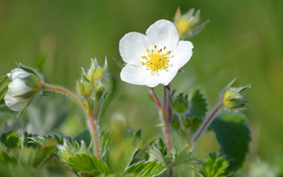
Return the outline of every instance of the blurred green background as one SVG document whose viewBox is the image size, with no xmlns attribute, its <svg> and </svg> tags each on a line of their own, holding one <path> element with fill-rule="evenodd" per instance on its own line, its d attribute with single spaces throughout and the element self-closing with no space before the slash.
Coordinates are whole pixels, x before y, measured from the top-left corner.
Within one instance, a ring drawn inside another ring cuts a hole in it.
<svg viewBox="0 0 283 177">
<path fill-rule="evenodd" d="M 75 90 L 75 80 L 79 78 L 81 73 L 80 67 L 88 68 L 90 64 L 90 59 L 96 57 L 101 65 L 107 55 L 109 66 L 109 90 L 113 90 L 107 101 L 107 107 L 103 114 L 102 124 L 104 128 L 122 125 L 137 128 L 144 127 L 143 137 L 145 142 L 153 141 L 160 133 L 160 129 L 153 126 L 158 122 L 158 113 L 148 96 L 146 87 L 130 85 L 122 82 L 119 77 L 120 69 L 112 58 L 120 59 L 119 50 L 119 41 L 124 34 L 133 31 L 144 33 L 151 24 L 160 19 L 173 20 L 176 9 L 179 5 L 183 14 L 191 8 L 201 9 L 201 16 L 203 21 L 210 19 L 203 31 L 191 39 L 195 47 L 193 57 L 173 81 L 172 87 L 177 88 L 177 92 L 192 93 L 195 88 L 202 88 L 211 108 L 218 102 L 218 92 L 237 76 L 236 86 L 242 86 L 251 83 L 252 88 L 246 91 L 246 97 L 250 102 L 250 109 L 243 111 L 246 115 L 252 130 L 252 140 L 248 161 L 253 159 L 258 155 L 268 161 L 276 156 L 283 153 L 283 68 L 283 0 L 243 0 L 233 1 L 221 0 L 217 1 L 205 0 L 174 0 L 159 0 L 81 1 L 77 0 L 43 1 L 0 0 L 0 74 L 4 75 L 16 66 L 15 62 L 22 63 L 28 66 L 38 67 L 44 75 L 47 82 L 57 84 Z M 51 133 L 61 130 L 68 135 L 74 135 L 84 129 L 85 123 L 82 112 L 75 105 L 72 101 L 61 99 L 60 105 L 72 108 L 64 123 L 48 132 L 48 127 L 45 132 L 40 127 L 37 133 Z M 217 144 L 213 133 L 207 133 L 200 141 L 198 146 L 207 156 L 207 151 L 218 150 Z M 44 103 L 56 106 L 48 99 L 44 99 Z M 50 98 L 61 97 L 57 94 L 53 94 Z M 46 119 L 41 127 L 48 126 Z"/>
</svg>

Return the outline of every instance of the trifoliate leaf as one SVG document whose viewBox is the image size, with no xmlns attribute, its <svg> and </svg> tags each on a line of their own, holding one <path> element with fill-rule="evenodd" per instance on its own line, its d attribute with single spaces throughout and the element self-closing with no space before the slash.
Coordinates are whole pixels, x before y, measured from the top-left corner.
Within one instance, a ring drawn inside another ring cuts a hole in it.
<svg viewBox="0 0 283 177">
<path fill-rule="evenodd" d="M 12 81 L 7 77 L 9 76 L 4 75 L 6 76 L 1 76 L 0 79 L 0 105 L 5 104 L 4 98 L 8 90 L 8 84 Z"/>
<path fill-rule="evenodd" d="M 83 172 L 87 174 L 98 175 L 102 173 L 106 174 L 110 174 L 111 173 L 111 169 L 100 159 L 96 157 L 91 155 L 91 156 L 84 154 L 77 154 L 76 156 L 72 157 L 70 157 L 67 161 L 67 165 L 71 168 L 79 172 Z"/>
<path fill-rule="evenodd" d="M 14 148 L 21 147 L 20 135 L 19 135 L 12 131 L 5 133 L 1 135 L 0 140 L 3 144 L 5 144 L 6 147 L 10 148 Z"/>
<path fill-rule="evenodd" d="M 194 91 L 190 101 L 189 104 L 189 110 L 187 114 L 187 117 L 197 117 L 201 118 L 205 116 L 208 110 L 207 105 L 208 107 L 207 101 L 204 96 L 199 89 L 198 89 Z"/>
<path fill-rule="evenodd" d="M 133 173 L 138 177 L 138 176 L 147 177 L 151 177 L 160 175 L 160 174 L 166 170 L 166 169 L 162 164 L 161 162 L 153 161 L 145 162 L 141 161 L 135 164 L 134 164 L 127 168 L 126 173 Z"/>
<path fill-rule="evenodd" d="M 216 117 L 210 126 L 213 130 L 215 132 L 218 143 L 220 144 L 221 150 L 227 157 L 229 161 L 230 166 L 229 167 L 230 170 L 235 170 L 239 168 L 241 166 L 245 159 L 245 157 L 248 152 L 248 147 L 251 140 L 250 131 L 248 127 L 245 122 L 245 118 L 243 118 L 240 114 L 232 113 L 226 113 L 228 114 L 223 114 Z"/>
<path fill-rule="evenodd" d="M 208 159 L 204 162 L 200 171 L 201 174 L 205 177 L 227 177 L 232 175 L 233 174 L 228 171 L 229 162 L 225 159 L 226 158 L 220 155 L 218 157 L 215 152 L 213 153 L 209 153 L 209 155 Z"/>
</svg>

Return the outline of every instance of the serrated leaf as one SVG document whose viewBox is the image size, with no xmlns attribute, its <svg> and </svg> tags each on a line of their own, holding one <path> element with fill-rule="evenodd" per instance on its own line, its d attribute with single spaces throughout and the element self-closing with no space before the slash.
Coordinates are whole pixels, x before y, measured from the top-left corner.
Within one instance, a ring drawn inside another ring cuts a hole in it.
<svg viewBox="0 0 283 177">
<path fill-rule="evenodd" d="M 196 156 L 190 151 L 189 150 L 190 147 L 189 146 L 185 148 L 178 154 L 176 152 L 172 151 L 169 153 L 167 153 L 167 147 L 165 150 L 164 146 L 166 147 L 162 140 L 158 139 L 156 143 L 154 143 L 150 146 L 148 146 L 148 150 L 151 157 L 156 160 L 162 162 L 163 165 L 167 168 L 172 168 L 172 167 L 184 164 L 186 164 L 194 166 L 200 164 L 200 160 L 198 160 Z"/>
<path fill-rule="evenodd" d="M 208 107 L 207 101 L 204 96 L 199 89 L 198 89 L 194 91 L 190 101 L 189 104 L 189 110 L 187 114 L 187 117 L 197 117 L 201 118 L 205 116 L 208 110 L 207 105 Z"/>
<path fill-rule="evenodd" d="M 92 139 L 89 129 L 84 129 L 83 131 L 74 137 L 75 142 L 76 140 L 81 146 L 81 141 L 83 141 L 87 147 L 89 147 L 92 141 Z"/>
<path fill-rule="evenodd" d="M 23 165 L 35 167 L 39 167 L 50 155 L 52 151 L 56 148 L 57 143 L 54 139 L 50 139 L 41 146 L 43 147 L 37 148 L 39 147 L 33 148 L 35 147 L 27 147 L 12 149 L 9 151 L 9 155 L 14 158 L 17 159 L 18 162 Z"/>
<path fill-rule="evenodd" d="M 248 147 L 251 140 L 250 134 L 250 130 L 246 124 L 245 121 L 245 117 L 244 119 L 241 115 L 234 113 L 226 113 L 228 114 L 223 114 L 216 117 L 210 126 L 213 130 L 215 132 L 218 143 L 220 144 L 221 150 L 228 158 L 230 164 L 229 169 L 231 170 L 235 170 L 239 168 L 241 166 L 245 159 L 245 157 L 248 152 Z"/>
<path fill-rule="evenodd" d="M 7 77 L 9 76 L 4 75 L 6 76 L 1 76 L 0 79 L 0 105 L 5 104 L 4 98 L 8 90 L 8 84 L 12 81 Z"/>
<path fill-rule="evenodd" d="M 213 153 L 209 153 L 209 155 L 208 159 L 204 162 L 200 171 L 201 174 L 205 177 L 227 177 L 232 175 L 228 170 L 229 163 L 228 162 L 223 156 L 217 156 L 215 152 Z"/>
<path fill-rule="evenodd" d="M 19 135 L 12 131 L 5 133 L 1 135 L 0 140 L 3 144 L 5 144 L 6 147 L 10 148 L 14 148 L 21 147 L 20 135 Z"/>
<path fill-rule="evenodd" d="M 151 177 L 160 175 L 162 172 L 166 170 L 166 169 L 162 164 L 161 162 L 153 161 L 146 162 L 140 161 L 142 162 L 139 162 L 130 166 L 131 167 L 127 168 L 126 173 L 134 173 L 136 176 Z"/>
<path fill-rule="evenodd" d="M 137 148 L 135 147 L 129 147 L 125 152 L 121 162 L 119 166 L 118 167 L 119 171 L 124 171 L 128 166 L 131 162 L 137 150 Z"/>
<path fill-rule="evenodd" d="M 91 156 L 83 154 L 77 154 L 76 156 L 68 158 L 70 159 L 68 160 L 67 161 L 67 165 L 71 168 L 79 172 L 83 172 L 88 174 L 97 175 L 102 174 L 100 173 L 109 174 L 111 173 L 111 169 L 100 159 L 94 156 Z"/>
</svg>

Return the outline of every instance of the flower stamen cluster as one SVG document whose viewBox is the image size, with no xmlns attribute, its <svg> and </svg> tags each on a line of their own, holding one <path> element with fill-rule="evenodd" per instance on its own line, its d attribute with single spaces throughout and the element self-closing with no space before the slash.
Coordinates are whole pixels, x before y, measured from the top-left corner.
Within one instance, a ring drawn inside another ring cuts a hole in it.
<svg viewBox="0 0 283 177">
<path fill-rule="evenodd" d="M 165 70 L 169 68 L 169 59 L 171 52 L 172 51 L 166 51 L 166 46 L 158 50 L 157 51 L 157 47 L 155 44 L 154 49 L 149 50 L 147 47 L 146 52 L 149 54 L 146 56 L 140 56 L 145 60 L 147 61 L 143 62 L 140 62 L 147 67 L 147 70 L 151 70 L 153 75 L 155 75 L 159 70 L 164 69 L 166 69 Z"/>
</svg>

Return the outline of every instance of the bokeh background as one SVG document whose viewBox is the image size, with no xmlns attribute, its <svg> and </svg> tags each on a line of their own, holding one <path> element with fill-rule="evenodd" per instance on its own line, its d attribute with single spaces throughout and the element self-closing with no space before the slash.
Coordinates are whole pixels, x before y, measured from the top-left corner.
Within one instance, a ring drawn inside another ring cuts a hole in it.
<svg viewBox="0 0 283 177">
<path fill-rule="evenodd" d="M 244 111 L 252 131 L 252 141 L 247 162 L 251 161 L 258 156 L 268 161 L 283 153 L 283 22 L 283 0 L 244 0 L 232 1 L 220 0 L 216 1 L 206 0 L 159 0 L 81 1 L 77 0 L 45 1 L 0 0 L 0 74 L 4 75 L 16 66 L 15 62 L 38 68 L 44 75 L 46 81 L 66 87 L 71 90 L 75 90 L 75 80 L 79 78 L 81 73 L 80 67 L 89 68 L 91 58 L 97 58 L 100 64 L 104 64 L 104 58 L 108 57 L 109 69 L 109 79 L 108 88 L 111 92 L 102 115 L 102 128 L 129 126 L 135 128 L 143 128 L 143 138 L 145 143 L 155 139 L 161 132 L 155 125 L 158 121 L 158 113 L 148 96 L 146 87 L 130 85 L 122 82 L 119 78 L 120 68 L 112 58 L 120 59 L 119 50 L 119 41 L 124 34 L 133 31 L 144 33 L 151 24 L 160 19 L 173 20 L 176 9 L 179 5 L 183 14 L 191 8 L 201 9 L 201 17 L 203 21 L 210 20 L 202 32 L 190 39 L 195 46 L 193 56 L 187 65 L 183 67 L 183 73 L 179 73 L 171 85 L 179 91 L 191 94 L 196 87 L 202 89 L 211 108 L 217 103 L 220 91 L 233 79 L 238 76 L 235 86 L 242 86 L 251 83 L 252 88 L 244 92 L 249 102 L 250 109 Z M 82 112 L 77 108 L 75 103 L 57 94 L 53 94 L 48 98 L 41 98 L 31 105 L 24 115 L 27 123 L 22 123 L 21 116 L 5 124 L 6 119 L 2 116 L 1 121 L 2 127 L 25 129 L 38 133 L 57 133 L 59 129 L 68 135 L 74 135 L 84 129 L 85 125 Z M 213 133 L 208 133 L 200 140 L 198 148 L 207 155 L 207 151 L 219 150 Z M 48 108 L 49 115 L 42 118 L 43 113 L 39 112 L 30 114 L 28 113 L 38 109 L 36 102 L 40 102 L 42 112 Z M 65 107 L 58 110 L 58 106 Z"/>
</svg>

